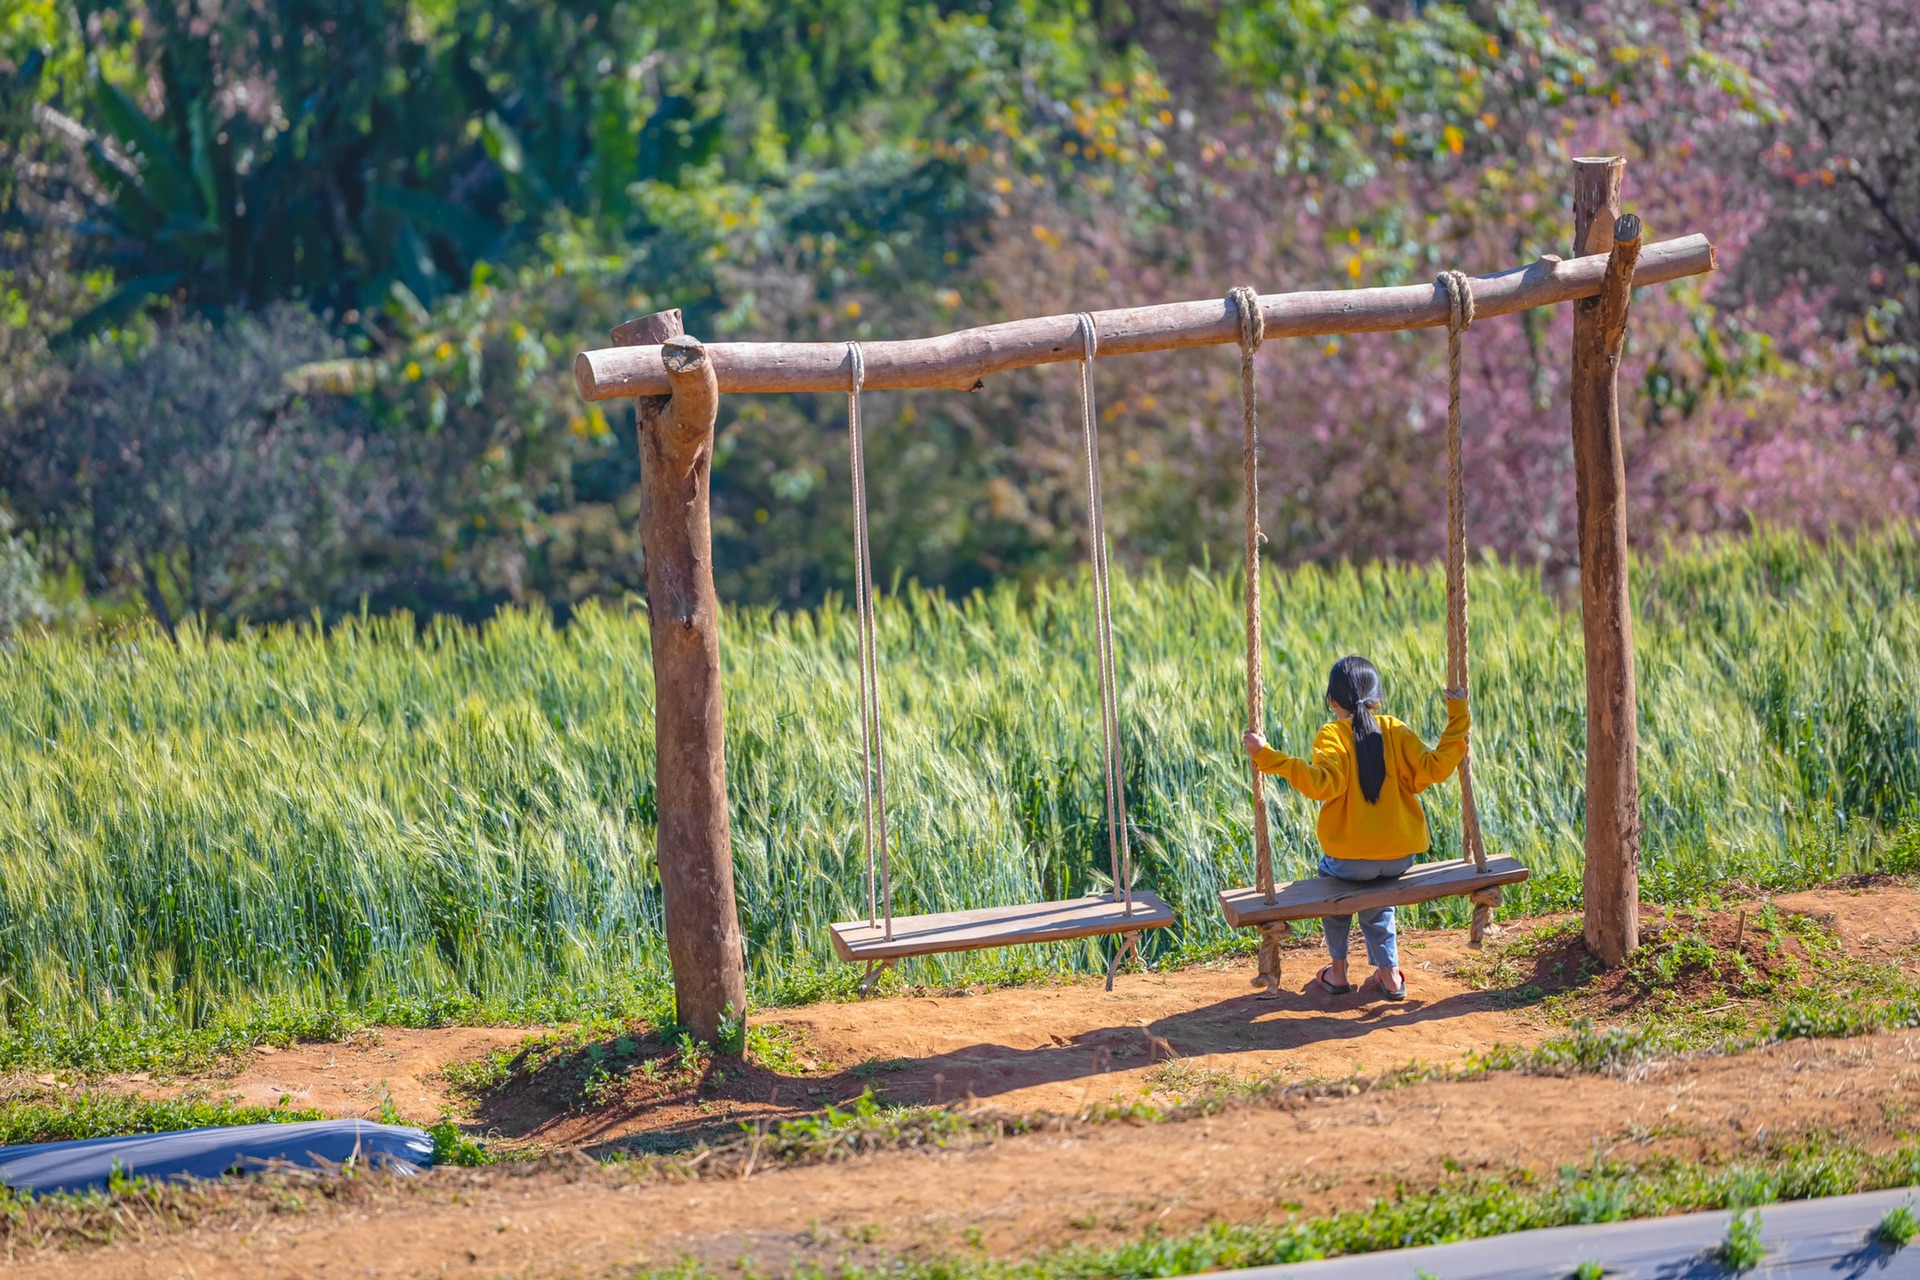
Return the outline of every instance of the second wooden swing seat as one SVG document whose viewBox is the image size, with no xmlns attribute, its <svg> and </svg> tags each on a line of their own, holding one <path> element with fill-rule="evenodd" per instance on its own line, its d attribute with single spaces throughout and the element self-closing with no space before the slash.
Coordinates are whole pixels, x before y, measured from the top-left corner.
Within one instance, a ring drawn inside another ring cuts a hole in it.
<svg viewBox="0 0 1920 1280">
<path fill-rule="evenodd" d="M 860 344 L 848 343 L 849 385 L 848 421 L 855 518 L 856 591 L 863 741 L 863 793 L 869 909 L 866 920 L 832 924 L 829 931 L 834 952 L 844 961 L 867 963 L 860 994 L 868 994 L 884 971 L 907 957 L 1117 935 L 1121 939 L 1107 964 L 1106 985 L 1111 991 L 1117 970 L 1129 954 L 1137 958 L 1144 931 L 1172 926 L 1174 913 L 1156 894 L 1133 888 L 1115 676 L 1108 563 L 1091 371 L 1099 340 L 1091 315 L 1079 316 L 1083 350 L 1079 376 L 1083 434 L 1101 691 L 1107 827 L 1113 889 L 1110 893 L 1072 899 L 897 917 L 893 913 L 874 607 L 874 577 L 869 543 L 860 396 L 865 373 Z"/>
<path fill-rule="evenodd" d="M 1516 858 L 1486 854 L 1474 799 L 1469 753 L 1459 764 L 1464 858 L 1416 865 L 1397 879 L 1356 882 L 1323 875 L 1279 886 L 1275 882 L 1262 775 L 1256 767 L 1251 774 L 1257 884 L 1222 890 L 1218 896 L 1229 925 L 1261 929 L 1255 985 L 1273 996 L 1281 989 L 1281 947 L 1293 922 L 1464 896 L 1474 903 L 1469 945 L 1479 946 L 1501 899 L 1501 886 L 1526 880 L 1529 871 Z M 1447 680 L 1454 688 L 1468 685 L 1468 616 L 1465 574 L 1466 546 L 1460 403 L 1462 335 L 1475 316 L 1470 279 L 1450 270 L 1437 281 L 1449 297 L 1447 620 Z M 1249 731 L 1262 732 L 1264 719 L 1262 666 L 1258 504 L 1258 406 L 1253 357 L 1263 338 L 1264 322 L 1256 291 L 1243 285 L 1230 295 L 1240 320 L 1241 380 L 1243 404 L 1243 494 L 1246 566 L 1247 714 Z"/>
</svg>

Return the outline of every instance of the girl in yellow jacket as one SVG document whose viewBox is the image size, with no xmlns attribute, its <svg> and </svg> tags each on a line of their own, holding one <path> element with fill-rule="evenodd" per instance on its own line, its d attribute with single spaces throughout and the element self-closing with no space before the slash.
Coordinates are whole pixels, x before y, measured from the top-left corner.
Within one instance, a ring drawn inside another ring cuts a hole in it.
<svg viewBox="0 0 1920 1280">
<path fill-rule="evenodd" d="M 1452 775 L 1466 754 L 1469 719 L 1465 688 L 1447 690 L 1448 723 L 1437 745 L 1430 751 L 1415 732 L 1396 718 L 1377 714 L 1382 688 L 1378 670 L 1365 657 L 1349 656 L 1333 665 L 1325 698 L 1337 719 L 1321 727 L 1314 740 L 1310 759 L 1296 758 L 1271 748 L 1262 734 L 1248 731 L 1243 742 L 1259 771 L 1282 777 L 1304 796 L 1321 803 L 1316 832 L 1323 851 L 1318 873 L 1354 881 L 1398 878 L 1431 846 L 1429 827 L 1416 795 Z M 1394 908 L 1386 907 L 1359 913 L 1365 946 L 1375 972 L 1365 981 L 1389 1001 L 1405 999 L 1405 976 L 1398 963 Z M 1347 960 L 1351 915 L 1324 919 L 1325 937 L 1331 960 L 1315 980 L 1328 995 L 1351 993 Z"/>
</svg>

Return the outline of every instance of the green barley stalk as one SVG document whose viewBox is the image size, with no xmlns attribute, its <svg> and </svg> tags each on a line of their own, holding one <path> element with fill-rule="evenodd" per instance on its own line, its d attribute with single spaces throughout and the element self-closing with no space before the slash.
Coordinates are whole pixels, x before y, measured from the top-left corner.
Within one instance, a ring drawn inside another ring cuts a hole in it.
<svg viewBox="0 0 1920 1280">
<path fill-rule="evenodd" d="M 482 629 L 398 617 L 216 638 L 24 639 L 0 653 L 0 1032 L 202 1026 L 266 1006 L 424 1019 L 454 1011 L 517 1018 L 657 1002 L 666 967 L 654 846 L 652 687 L 644 612 L 588 606 L 562 631 L 540 612 L 507 612 Z M 1675 549 L 1635 570 L 1646 887 L 1653 896 L 1691 897 L 1733 880 L 1795 884 L 1867 864 L 1877 839 L 1920 810 L 1920 539 L 1905 528 L 1827 547 L 1778 532 L 1704 549 Z M 882 602 L 879 619 L 897 905 L 902 914 L 1100 891 L 1106 864 L 1091 596 L 1085 578 L 948 600 L 912 587 Z M 756 999 L 798 998 L 834 975 L 826 925 L 864 911 L 852 614 L 837 601 L 811 612 L 730 611 L 723 636 L 736 880 Z M 1251 826 L 1243 759 L 1240 588 L 1226 575 L 1147 571 L 1114 584 L 1124 747 L 1141 882 L 1169 899 L 1181 920 L 1154 952 L 1224 944 L 1215 892 L 1251 877 Z M 1522 858 L 1536 878 L 1509 898 L 1515 910 L 1569 907 L 1577 901 L 1581 859 L 1584 685 L 1579 616 L 1527 570 L 1486 562 L 1472 572 L 1476 762 L 1489 847 Z M 1367 653 L 1384 671 L 1388 708 L 1431 738 L 1442 724 L 1443 582 L 1436 568 L 1375 565 L 1276 572 L 1265 599 L 1271 737 L 1302 750 L 1321 720 L 1326 667 L 1345 652 Z M 983 953 L 915 962 L 910 979 L 949 982 L 1100 962 L 1096 944 L 1011 956 Z M 1282 788 L 1269 791 L 1280 874 L 1303 875 L 1313 860 L 1312 808 Z M 1457 849 L 1457 791 L 1427 794 L 1438 856 Z M 1421 922 L 1463 924 L 1465 906 L 1443 902 L 1416 912 Z"/>
</svg>

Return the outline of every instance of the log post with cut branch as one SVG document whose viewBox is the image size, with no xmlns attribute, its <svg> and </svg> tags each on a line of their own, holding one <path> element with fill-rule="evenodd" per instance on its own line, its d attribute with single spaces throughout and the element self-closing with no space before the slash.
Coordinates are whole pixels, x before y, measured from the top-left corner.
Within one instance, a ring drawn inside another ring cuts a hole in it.
<svg viewBox="0 0 1920 1280">
<path fill-rule="evenodd" d="M 1575 255 L 1609 255 L 1599 293 L 1575 303 L 1571 383 L 1571 430 L 1576 471 L 1582 608 L 1587 684 L 1584 938 L 1589 951 L 1606 966 L 1620 965 L 1638 947 L 1638 894 L 1641 832 L 1637 770 L 1636 678 L 1629 593 L 1626 494 L 1619 421 L 1618 369 L 1642 232 L 1638 217 L 1620 214 L 1624 159 L 1610 157 L 1575 160 Z"/>
<path fill-rule="evenodd" d="M 643 481 L 641 525 L 655 690 L 657 857 L 678 1019 L 700 1040 L 720 1047 L 723 1027 L 732 1019 L 744 1027 L 746 1003 L 742 942 L 735 899 L 724 759 L 723 697 L 719 648 L 719 610 L 712 572 L 709 484 L 719 390 L 712 363 L 700 341 L 682 334 L 680 312 L 672 309 L 621 325 L 611 336 L 616 344 L 658 345 L 671 394 L 636 398 Z"/>
</svg>

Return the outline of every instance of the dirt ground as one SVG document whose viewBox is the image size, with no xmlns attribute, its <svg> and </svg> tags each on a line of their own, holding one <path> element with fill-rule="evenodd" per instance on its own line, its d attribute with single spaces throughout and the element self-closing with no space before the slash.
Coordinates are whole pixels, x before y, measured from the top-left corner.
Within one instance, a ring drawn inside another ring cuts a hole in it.
<svg viewBox="0 0 1920 1280">
<path fill-rule="evenodd" d="M 14 1257 L 12 1272 L 51 1276 L 596 1276 L 692 1256 L 723 1267 L 748 1257 L 765 1269 L 806 1261 L 984 1250 L 996 1255 L 1190 1229 L 1208 1220 L 1256 1221 L 1359 1204 L 1399 1182 L 1430 1183 L 1448 1169 L 1547 1169 L 1601 1155 L 1662 1151 L 1695 1159 L 1753 1148 L 1771 1134 L 1834 1130 L 1876 1148 L 1909 1133 L 1920 1090 L 1920 1032 L 1837 1041 L 1796 1041 L 1742 1054 L 1649 1065 L 1628 1076 L 1555 1077 L 1515 1075 L 1242 1107 L 1185 1123 L 1072 1125 L 958 1150 L 893 1152 L 736 1179 L 644 1182 L 593 1166 L 448 1170 L 344 1208 L 285 1214 L 251 1210 L 213 1224 L 76 1253 Z M 1111 996 L 1092 983 L 898 998 L 777 1012 L 804 1070 L 750 1072 L 728 1096 L 674 1099 L 653 1111 L 625 1096 L 597 1112 L 537 1115 L 532 1093 L 492 1116 L 495 1127 L 548 1145 L 660 1145 L 725 1121 L 806 1111 L 877 1085 L 889 1101 L 974 1099 L 997 1110 L 1072 1112 L 1102 1098 L 1176 1095 L 1210 1073 L 1330 1077 L 1457 1058 L 1493 1043 L 1533 1043 L 1555 1030 L 1535 1010 L 1501 1007 L 1500 992 L 1474 992 L 1450 972 L 1468 957 L 1459 935 L 1415 934 L 1406 943 L 1411 999 L 1399 1006 L 1303 993 L 1319 962 L 1308 949 L 1288 955 L 1291 994 L 1269 1003 L 1251 997 L 1248 962 L 1125 978 Z M 381 1080 L 402 1112 L 430 1118 L 452 1099 L 432 1066 L 512 1043 L 525 1031 L 406 1032 L 255 1057 L 219 1087 L 268 1102 L 283 1094 L 348 1115 L 377 1109 Z M 1878 960 L 1920 964 L 1920 893 L 1880 885 L 1781 897 L 1777 907 L 1830 919 L 1849 950 Z"/>
<path fill-rule="evenodd" d="M 1178 1093 L 1187 1082 L 1227 1075 L 1294 1079 L 1344 1076 L 1419 1062 L 1447 1062 L 1494 1043 L 1531 1045 L 1555 1028 L 1526 1010 L 1501 1009 L 1497 993 L 1475 992 L 1454 972 L 1472 956 L 1460 931 L 1403 935 L 1409 997 L 1404 1003 L 1319 995 L 1307 988 L 1326 956 L 1315 944 L 1287 952 L 1288 991 L 1280 999 L 1258 999 L 1249 983 L 1252 962 L 1239 959 L 1169 972 L 1123 974 L 1110 994 L 1098 979 L 1076 979 L 1045 986 L 925 993 L 773 1011 L 755 1020 L 784 1029 L 793 1061 L 785 1071 L 754 1067 L 716 1088 L 639 1090 L 612 1105 L 581 1109 L 556 1104 L 548 1081 L 538 1077 L 483 1102 L 473 1128 L 508 1145 L 664 1150 L 738 1132 L 739 1122 L 787 1118 L 847 1102 L 869 1089 L 889 1103 L 988 1103 L 1003 1110 L 1075 1113 L 1094 1102 Z M 461 1104 L 440 1068 L 522 1042 L 527 1028 L 385 1029 L 357 1034 L 344 1042 L 259 1050 L 237 1070 L 165 1081 L 115 1077 L 108 1086 L 168 1097 L 193 1089 L 255 1105 L 288 1102 L 342 1116 L 376 1117 L 387 1098 L 406 1121 L 431 1122 Z"/>
</svg>

